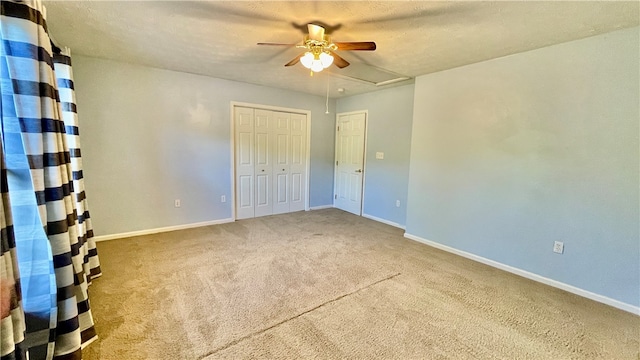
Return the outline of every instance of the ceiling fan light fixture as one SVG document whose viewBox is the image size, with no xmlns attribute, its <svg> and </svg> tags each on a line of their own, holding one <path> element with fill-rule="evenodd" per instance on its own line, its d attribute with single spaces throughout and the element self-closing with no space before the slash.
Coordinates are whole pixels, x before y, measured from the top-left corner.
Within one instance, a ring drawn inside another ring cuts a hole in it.
<svg viewBox="0 0 640 360">
<path fill-rule="evenodd" d="M 304 67 L 308 68 L 310 69 L 313 64 L 314 59 L 314 55 L 310 52 L 306 52 L 300 59 L 300 61 Z"/>
<path fill-rule="evenodd" d="M 332 64 L 334 60 L 333 56 L 329 53 L 325 51 L 320 47 L 316 47 L 309 50 L 312 50 L 307 52 L 300 58 L 300 61 L 304 67 L 309 69 L 313 72 L 319 72 L 328 67 Z"/>
<path fill-rule="evenodd" d="M 309 68 L 314 72 L 319 72 L 323 70 L 325 68 L 320 60 L 314 60 L 312 66 Z"/>
<path fill-rule="evenodd" d="M 329 53 L 325 52 L 322 52 L 319 57 L 322 64 L 323 68 L 328 68 L 333 63 L 334 59 Z"/>
<path fill-rule="evenodd" d="M 302 44 L 259 43 L 257 45 L 270 45 L 293 46 L 297 48 L 304 49 L 304 53 L 297 56 L 286 64 L 285 67 L 289 67 L 295 65 L 300 62 L 306 68 L 311 70 L 311 75 L 315 72 L 319 72 L 329 67 L 334 64 L 341 69 L 350 65 L 350 63 L 334 52 L 338 50 L 352 50 L 371 51 L 376 50 L 376 43 L 371 41 L 361 42 L 333 42 L 331 36 L 325 34 L 325 30 L 323 26 L 312 24 L 307 24 L 308 34 L 304 36 Z"/>
</svg>

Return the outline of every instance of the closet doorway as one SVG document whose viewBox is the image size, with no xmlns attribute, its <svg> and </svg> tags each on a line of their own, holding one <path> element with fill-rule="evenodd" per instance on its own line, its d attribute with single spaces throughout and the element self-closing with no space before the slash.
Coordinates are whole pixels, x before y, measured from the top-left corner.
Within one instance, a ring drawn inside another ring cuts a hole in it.
<svg viewBox="0 0 640 360">
<path fill-rule="evenodd" d="M 310 111 L 280 108 L 249 104 L 232 103 L 232 122 L 233 144 L 232 149 L 234 196 L 233 207 L 236 220 L 304 210 L 308 209 L 309 138 L 309 130 Z"/>
</svg>

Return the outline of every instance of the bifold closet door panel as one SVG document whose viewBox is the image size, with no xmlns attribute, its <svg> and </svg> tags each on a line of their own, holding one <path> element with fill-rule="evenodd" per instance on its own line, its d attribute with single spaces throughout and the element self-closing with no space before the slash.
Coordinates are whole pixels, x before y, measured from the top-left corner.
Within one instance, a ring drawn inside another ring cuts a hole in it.
<svg viewBox="0 0 640 360">
<path fill-rule="evenodd" d="M 236 185 L 235 189 L 236 195 L 236 219 L 254 218 L 255 214 L 254 207 L 255 209 L 255 185 L 254 178 L 255 174 L 254 125 L 254 109 L 249 108 L 235 107 L 235 149 Z"/>
<path fill-rule="evenodd" d="M 290 195 L 289 191 L 290 185 L 290 128 L 291 114 L 282 112 L 274 112 L 274 127 L 273 132 L 274 136 L 273 167 L 273 214 L 277 214 L 290 212 Z"/>
<path fill-rule="evenodd" d="M 274 137 L 274 119 L 273 112 L 265 110 L 255 109 L 255 125 L 254 129 L 255 133 L 255 217 L 273 214 L 273 179 Z"/>
</svg>

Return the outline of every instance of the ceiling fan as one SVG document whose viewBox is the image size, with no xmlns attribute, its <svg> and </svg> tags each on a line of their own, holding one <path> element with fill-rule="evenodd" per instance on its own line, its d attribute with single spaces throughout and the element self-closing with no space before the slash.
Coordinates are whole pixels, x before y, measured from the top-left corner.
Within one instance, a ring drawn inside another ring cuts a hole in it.
<svg viewBox="0 0 640 360">
<path fill-rule="evenodd" d="M 302 44 L 257 43 L 260 45 L 291 46 L 307 50 L 287 63 L 286 67 L 296 65 L 299 61 L 304 66 L 314 72 L 319 72 L 333 64 L 340 68 L 348 67 L 350 63 L 335 53 L 338 49 L 347 51 L 356 50 L 372 51 L 376 49 L 376 42 L 333 42 L 330 36 L 325 34 L 325 29 L 321 26 L 313 24 L 307 24 L 308 35 L 305 35 Z"/>
</svg>

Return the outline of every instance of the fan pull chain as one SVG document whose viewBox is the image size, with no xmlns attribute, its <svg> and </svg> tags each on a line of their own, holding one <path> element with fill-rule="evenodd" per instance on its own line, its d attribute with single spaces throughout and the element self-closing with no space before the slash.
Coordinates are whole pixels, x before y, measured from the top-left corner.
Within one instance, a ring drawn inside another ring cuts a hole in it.
<svg viewBox="0 0 640 360">
<path fill-rule="evenodd" d="M 329 101 L 329 83 L 330 75 L 328 71 L 327 73 L 327 82 L 326 99 L 326 110 L 325 114 L 329 114 L 329 109 L 328 105 Z"/>
</svg>

